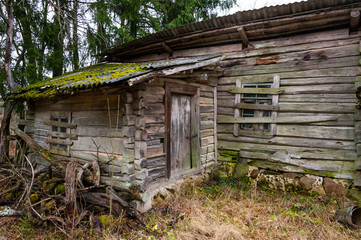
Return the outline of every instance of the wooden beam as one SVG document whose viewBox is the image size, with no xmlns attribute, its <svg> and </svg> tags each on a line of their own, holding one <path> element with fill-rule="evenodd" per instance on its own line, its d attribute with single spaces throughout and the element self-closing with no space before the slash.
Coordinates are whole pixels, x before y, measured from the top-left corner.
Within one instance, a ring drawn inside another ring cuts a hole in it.
<svg viewBox="0 0 361 240">
<path fill-rule="evenodd" d="M 217 121 L 219 123 L 312 123 L 316 122 L 333 121 L 338 119 L 338 117 L 332 116 L 303 116 L 281 117 L 235 117 L 224 115 L 219 115 Z"/>
<path fill-rule="evenodd" d="M 249 109 L 260 110 L 271 111 L 275 111 L 279 110 L 279 105 L 274 105 L 256 104 L 239 103 L 235 103 L 237 104 L 234 104 L 234 108 Z"/>
<path fill-rule="evenodd" d="M 169 56 L 172 56 L 173 54 L 173 50 L 164 42 L 162 42 L 161 45 L 169 54 Z"/>
<path fill-rule="evenodd" d="M 284 92 L 284 89 L 282 88 L 248 88 L 232 87 L 234 88 L 230 88 L 227 90 L 231 93 L 235 93 L 236 94 L 240 93 L 257 94 L 268 94 L 275 95 L 280 94 Z"/>
<path fill-rule="evenodd" d="M 63 122 L 53 121 L 44 121 L 43 123 L 46 125 L 60 127 L 68 128 L 73 129 L 75 129 L 77 125 L 75 124 Z"/>
<path fill-rule="evenodd" d="M 243 47 L 246 48 L 248 47 L 249 41 L 245 31 L 243 27 L 239 27 L 238 29 L 237 27 L 237 30 L 241 38 Z"/>
<path fill-rule="evenodd" d="M 358 10 L 352 10 L 350 13 L 350 32 L 353 32 L 358 30 L 360 21 L 360 11 Z"/>
<path fill-rule="evenodd" d="M 48 138 L 45 140 L 47 143 L 54 144 L 69 145 L 69 146 L 73 144 L 73 141 L 65 139 L 58 139 Z"/>
</svg>

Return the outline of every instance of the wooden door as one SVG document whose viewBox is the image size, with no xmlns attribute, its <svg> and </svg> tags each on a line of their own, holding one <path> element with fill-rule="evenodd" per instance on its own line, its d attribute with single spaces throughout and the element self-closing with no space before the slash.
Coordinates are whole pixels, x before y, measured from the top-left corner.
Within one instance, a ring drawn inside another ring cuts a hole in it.
<svg viewBox="0 0 361 240">
<path fill-rule="evenodd" d="M 171 94 L 171 112 L 170 135 L 170 143 L 171 175 L 177 175 L 192 168 L 191 159 L 191 97 L 187 95 L 177 94 Z"/>
<path fill-rule="evenodd" d="M 167 161 L 166 170 L 168 178 L 177 178 L 189 173 L 200 171 L 200 165 L 199 161 L 200 155 L 199 126 L 199 99 L 200 91 L 197 87 L 180 84 L 166 83 L 166 129 L 167 134 L 166 138 L 167 154 Z"/>
</svg>

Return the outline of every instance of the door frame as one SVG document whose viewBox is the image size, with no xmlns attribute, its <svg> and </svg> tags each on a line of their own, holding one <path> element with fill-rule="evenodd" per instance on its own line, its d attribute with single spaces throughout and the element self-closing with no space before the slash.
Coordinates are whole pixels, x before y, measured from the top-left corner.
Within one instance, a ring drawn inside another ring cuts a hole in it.
<svg viewBox="0 0 361 240">
<path fill-rule="evenodd" d="M 171 99 L 172 93 L 181 94 L 191 96 L 191 127 L 190 125 L 191 133 L 191 147 L 190 145 L 192 167 L 191 169 L 180 174 L 182 176 L 194 173 L 200 171 L 201 164 L 200 161 L 200 151 L 199 128 L 200 123 L 199 112 L 199 104 L 200 91 L 199 87 L 177 83 L 165 82 L 165 117 L 166 125 L 165 123 L 166 131 L 165 145 L 166 147 L 166 175 L 167 179 L 171 179 L 171 171 L 170 146 L 170 141 L 171 115 Z"/>
</svg>

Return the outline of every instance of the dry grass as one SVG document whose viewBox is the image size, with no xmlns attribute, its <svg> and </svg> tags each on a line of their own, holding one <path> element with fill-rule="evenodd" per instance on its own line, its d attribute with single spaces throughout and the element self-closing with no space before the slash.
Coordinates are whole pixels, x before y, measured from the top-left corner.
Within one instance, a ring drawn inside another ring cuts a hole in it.
<svg viewBox="0 0 361 240">
<path fill-rule="evenodd" d="M 304 196 L 294 193 L 285 194 L 267 189 L 258 190 L 250 189 L 250 185 L 225 181 L 217 184 L 194 184 L 189 182 L 182 186 L 182 190 L 163 199 L 159 196 L 156 200 L 156 206 L 148 215 L 147 231 L 132 232 L 127 238 L 134 239 L 233 239 L 340 239 L 361 239 L 361 234 L 359 230 L 351 230 L 332 220 L 335 212 L 339 207 L 347 206 L 352 203 L 343 198 L 332 198 L 312 196 Z"/>
<path fill-rule="evenodd" d="M 104 234 L 103 238 L 108 240 L 113 239 L 201 239 L 305 239 L 325 239 L 329 240 L 336 239 L 361 239 L 361 231 L 354 229 L 350 229 L 332 220 L 336 210 L 341 207 L 347 207 L 353 203 L 344 198 L 309 196 L 302 195 L 295 193 L 283 193 L 263 188 L 254 189 L 253 185 L 243 181 L 237 183 L 224 179 L 217 182 L 196 183 L 189 181 L 182 185 L 181 190 L 167 196 L 156 196 L 154 209 L 146 214 L 146 228 L 135 231 L 118 234 L 113 234 L 110 228 Z M 0 239 L 34 239 L 26 236 L 39 236 L 45 232 L 41 229 L 28 229 L 29 235 L 24 230 L 24 223 L 14 220 L 13 224 L 10 221 L 6 228 L 0 226 Z M 90 239 L 95 237 L 83 235 L 84 239 Z M 12 230 L 3 236 L 5 229 Z M 51 239 L 51 237 L 45 237 L 44 239 Z"/>
</svg>

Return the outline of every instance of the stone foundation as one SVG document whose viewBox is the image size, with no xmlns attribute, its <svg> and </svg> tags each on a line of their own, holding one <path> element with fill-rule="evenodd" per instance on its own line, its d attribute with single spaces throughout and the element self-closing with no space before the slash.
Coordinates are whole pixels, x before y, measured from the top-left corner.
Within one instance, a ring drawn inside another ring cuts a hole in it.
<svg viewBox="0 0 361 240">
<path fill-rule="evenodd" d="M 337 196 L 346 196 L 355 201 L 361 202 L 361 189 L 358 188 L 352 185 L 352 181 L 344 179 L 334 179 L 326 177 L 322 177 L 308 174 L 294 173 L 283 173 L 271 171 L 256 168 L 250 166 L 250 168 L 248 176 L 256 181 L 258 186 L 264 186 L 271 189 L 285 191 L 283 192 L 296 191 L 306 191 L 310 193 L 316 193 L 320 195 Z"/>
</svg>

